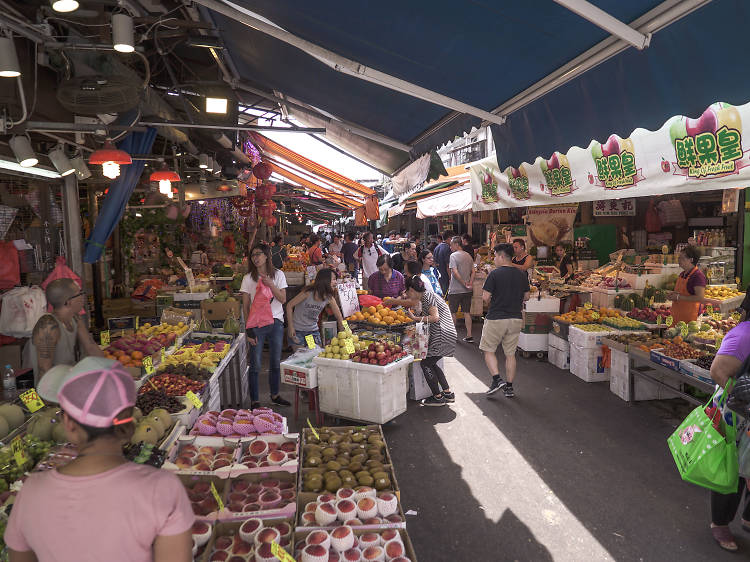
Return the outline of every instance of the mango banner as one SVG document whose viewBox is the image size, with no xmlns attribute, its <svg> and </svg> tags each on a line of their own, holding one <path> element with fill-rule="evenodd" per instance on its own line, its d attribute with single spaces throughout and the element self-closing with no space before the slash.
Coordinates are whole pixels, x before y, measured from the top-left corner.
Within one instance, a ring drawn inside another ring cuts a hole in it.
<svg viewBox="0 0 750 562">
<path fill-rule="evenodd" d="M 750 186 L 750 103 L 740 106 L 717 102 L 708 107 L 700 117 L 694 119 L 683 116 L 671 117 L 657 132 L 638 128 L 627 139 L 612 134 L 604 143 L 592 141 L 587 148 L 572 147 L 566 154 L 555 152 L 548 160 L 538 156 L 532 165 L 526 162 L 500 170 L 494 155 L 470 166 L 472 193 L 472 210 L 478 211 L 512 207 L 593 201 L 743 187 Z"/>
</svg>

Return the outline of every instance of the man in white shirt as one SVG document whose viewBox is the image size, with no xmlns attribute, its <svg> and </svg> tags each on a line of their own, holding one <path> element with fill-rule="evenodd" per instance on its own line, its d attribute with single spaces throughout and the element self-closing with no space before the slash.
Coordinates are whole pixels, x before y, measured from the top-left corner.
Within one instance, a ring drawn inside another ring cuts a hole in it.
<svg viewBox="0 0 750 562">
<path fill-rule="evenodd" d="M 470 312 L 474 278 L 475 274 L 473 260 L 470 255 L 462 249 L 462 239 L 455 235 L 450 242 L 451 254 L 449 260 L 450 281 L 448 289 L 448 303 L 455 323 L 459 305 L 464 316 L 466 332 L 466 336 L 462 340 L 467 343 L 473 343 L 472 330 L 472 319 Z"/>
<path fill-rule="evenodd" d="M 368 290 L 367 281 L 371 275 L 378 271 L 377 262 L 380 255 L 387 253 L 382 247 L 373 243 L 373 234 L 367 231 L 362 237 L 363 245 L 359 249 L 355 255 L 356 259 L 361 263 L 361 269 L 363 273 L 362 288 Z"/>
</svg>

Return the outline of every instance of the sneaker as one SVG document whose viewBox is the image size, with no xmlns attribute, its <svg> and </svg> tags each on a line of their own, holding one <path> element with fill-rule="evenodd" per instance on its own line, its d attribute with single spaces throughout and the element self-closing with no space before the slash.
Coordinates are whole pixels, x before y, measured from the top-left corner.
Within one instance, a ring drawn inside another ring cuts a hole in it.
<svg viewBox="0 0 750 562">
<path fill-rule="evenodd" d="M 471 337 L 467 337 L 463 338 L 463 342 L 468 343 L 474 343 L 474 338 L 470 336 Z"/>
<path fill-rule="evenodd" d="M 445 399 L 441 396 L 439 397 L 431 396 L 427 398 L 420 401 L 421 406 L 443 406 L 447 403 Z"/>
<path fill-rule="evenodd" d="M 443 398 L 446 403 L 454 403 L 455 401 L 455 394 L 451 392 L 445 392 L 445 390 L 442 394 Z"/>
<path fill-rule="evenodd" d="M 271 401 L 275 404 L 281 406 L 289 406 L 292 404 L 291 403 L 283 398 L 279 395 L 275 396 L 277 397 L 271 397 Z"/>
<path fill-rule="evenodd" d="M 507 398 L 513 398 L 514 396 L 514 390 L 512 384 L 513 383 L 506 383 L 503 388 L 504 396 Z"/>
<path fill-rule="evenodd" d="M 495 378 L 494 377 L 489 388 L 486 392 L 486 395 L 491 395 L 495 393 L 504 387 L 506 383 L 499 377 Z"/>
</svg>

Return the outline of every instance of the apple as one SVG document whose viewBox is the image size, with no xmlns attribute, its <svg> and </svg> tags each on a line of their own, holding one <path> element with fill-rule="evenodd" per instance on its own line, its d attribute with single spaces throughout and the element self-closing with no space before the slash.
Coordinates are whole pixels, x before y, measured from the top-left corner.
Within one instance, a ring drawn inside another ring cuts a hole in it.
<svg viewBox="0 0 750 562">
<path fill-rule="evenodd" d="M 548 161 L 547 164 L 548 164 L 548 168 L 552 169 L 556 169 L 560 167 L 559 159 L 556 151 Z"/>
<path fill-rule="evenodd" d="M 713 109 L 710 107 L 706 109 L 698 120 L 698 128 L 701 133 L 706 132 L 715 133 L 717 129 L 718 121 L 716 114 Z"/>
<path fill-rule="evenodd" d="M 669 172 L 670 170 L 670 164 L 667 160 L 663 159 L 662 159 L 661 163 L 661 167 L 664 172 Z"/>
<path fill-rule="evenodd" d="M 614 134 L 609 137 L 607 141 L 602 147 L 602 152 L 604 156 L 609 156 L 615 154 L 620 154 L 620 147 L 619 138 Z"/>
<path fill-rule="evenodd" d="M 372 350 L 373 351 L 369 351 L 368 356 L 368 358 L 372 360 L 372 359 L 376 357 L 377 354 L 376 351 Z"/>
<path fill-rule="evenodd" d="M 376 345 L 375 343 L 371 343 L 368 347 L 368 351 L 375 351 L 377 346 Z"/>
</svg>

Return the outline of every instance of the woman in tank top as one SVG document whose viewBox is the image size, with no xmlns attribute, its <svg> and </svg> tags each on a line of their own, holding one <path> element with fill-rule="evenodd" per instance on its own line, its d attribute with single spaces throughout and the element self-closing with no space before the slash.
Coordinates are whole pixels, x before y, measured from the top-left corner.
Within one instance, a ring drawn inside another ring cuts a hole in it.
<svg viewBox="0 0 750 562">
<path fill-rule="evenodd" d="M 318 346 L 322 347 L 318 322 L 321 312 L 329 305 L 337 321 L 339 331 L 343 330 L 343 318 L 339 307 L 336 301 L 333 287 L 335 282 L 334 272 L 330 269 L 326 268 L 319 271 L 313 284 L 307 286 L 287 304 L 288 337 L 294 347 L 301 347 L 306 345 L 306 336 L 311 335 Z"/>
</svg>

